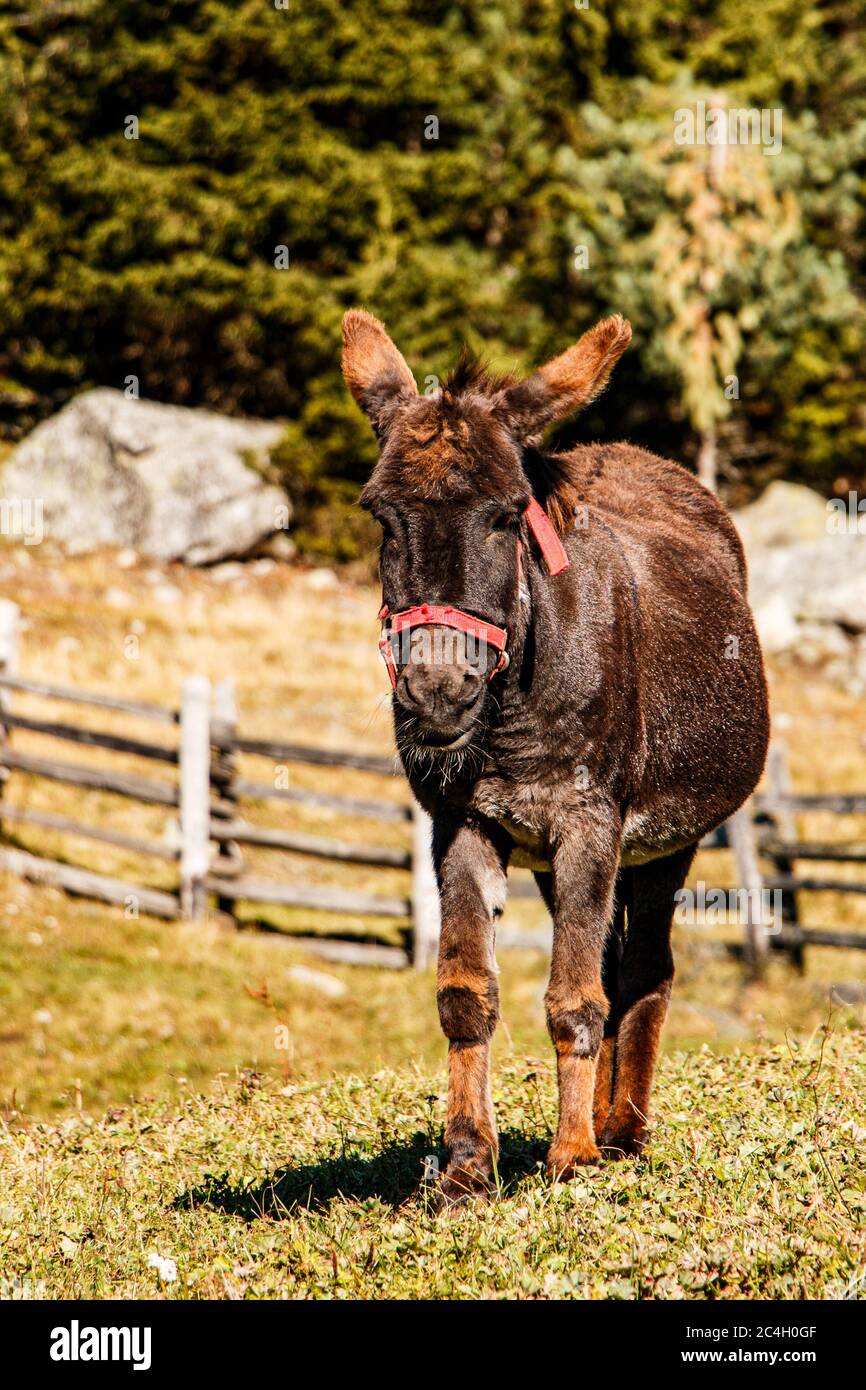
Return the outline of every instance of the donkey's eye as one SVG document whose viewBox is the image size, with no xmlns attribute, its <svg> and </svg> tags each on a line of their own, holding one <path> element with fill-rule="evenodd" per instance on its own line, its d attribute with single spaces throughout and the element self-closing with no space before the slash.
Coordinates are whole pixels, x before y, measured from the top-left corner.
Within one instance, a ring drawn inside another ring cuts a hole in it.
<svg viewBox="0 0 866 1390">
<path fill-rule="evenodd" d="M 512 510 L 501 512 L 494 520 L 492 526 L 493 531 L 503 531 L 513 529 L 517 524 L 519 519 L 517 513 Z"/>
</svg>

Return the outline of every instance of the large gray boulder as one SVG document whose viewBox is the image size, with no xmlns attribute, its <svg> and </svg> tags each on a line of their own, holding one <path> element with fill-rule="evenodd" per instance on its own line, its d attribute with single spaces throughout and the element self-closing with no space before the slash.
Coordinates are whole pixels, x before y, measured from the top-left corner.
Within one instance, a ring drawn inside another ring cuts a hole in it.
<svg viewBox="0 0 866 1390">
<path fill-rule="evenodd" d="M 834 524 L 828 504 L 819 494 L 799 485 L 775 481 L 751 506 L 731 515 L 744 541 L 749 565 L 749 593 L 760 638 L 767 654 L 784 654 L 812 665 L 821 665 L 827 675 L 858 695 L 866 692 L 866 536 L 853 527 L 842 530 Z"/>
<path fill-rule="evenodd" d="M 9 500 L 42 507 L 44 533 L 72 554 L 107 546 L 130 547 L 154 559 L 203 564 L 245 554 L 266 537 L 287 525 L 288 501 L 283 491 L 265 483 L 248 461 L 264 461 L 282 434 L 279 423 L 228 418 L 211 412 L 131 399 L 115 389 L 101 388 L 83 393 L 38 427 L 14 451 L 0 473 L 0 495 Z"/>
<path fill-rule="evenodd" d="M 799 542 L 820 539 L 828 534 L 828 512 L 825 499 L 809 487 L 780 480 L 772 481 L 756 501 L 734 513 L 733 518 L 748 551 L 755 551 L 777 546 L 786 546 Z"/>
<path fill-rule="evenodd" d="M 754 609 L 780 596 L 790 605 L 797 619 L 830 622 L 853 631 L 866 629 L 866 537 L 850 535 L 826 535 L 820 539 L 799 542 L 766 550 L 753 547 L 748 550 L 750 595 Z"/>
</svg>

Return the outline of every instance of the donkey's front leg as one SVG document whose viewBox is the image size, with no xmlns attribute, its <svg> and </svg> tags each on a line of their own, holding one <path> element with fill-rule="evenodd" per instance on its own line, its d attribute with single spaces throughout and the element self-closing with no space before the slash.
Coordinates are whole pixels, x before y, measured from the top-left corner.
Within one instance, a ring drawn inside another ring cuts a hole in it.
<svg viewBox="0 0 866 1390">
<path fill-rule="evenodd" d="M 450 1160 L 440 1186 L 440 1206 L 449 1206 L 487 1189 L 498 1144 L 490 1087 L 489 1062 L 490 1040 L 498 1018 L 499 994 L 494 955 L 495 921 L 505 907 L 507 850 L 497 847 L 481 824 L 447 824 L 437 820 L 434 830 L 434 851 L 440 888 L 442 920 L 438 967 L 437 998 L 441 1026 L 449 1041 L 447 1118 L 445 1138 Z"/>
<path fill-rule="evenodd" d="M 609 1006 L 601 976 L 603 950 L 612 912 L 613 892 L 619 858 L 619 828 L 612 819 L 603 816 L 571 825 L 559 840 L 552 856 L 552 884 L 553 944 L 550 979 L 545 998 L 548 1028 L 556 1049 L 559 1096 L 559 1123 L 547 1160 L 548 1173 L 553 1180 L 570 1178 L 577 1166 L 598 1161 L 601 1155 L 595 1141 L 593 1106 L 597 1064 Z"/>
</svg>

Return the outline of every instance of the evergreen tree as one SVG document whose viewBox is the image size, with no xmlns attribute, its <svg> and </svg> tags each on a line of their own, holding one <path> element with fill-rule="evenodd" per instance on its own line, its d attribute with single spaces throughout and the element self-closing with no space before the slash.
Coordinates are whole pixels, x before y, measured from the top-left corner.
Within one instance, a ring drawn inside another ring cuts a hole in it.
<svg viewBox="0 0 866 1390">
<path fill-rule="evenodd" d="M 583 11 L 554 0 L 428 1 L 319 0 L 278 10 L 271 0 L 0 0 L 0 428 L 14 438 L 82 387 L 138 379 L 142 396 L 286 419 L 286 438 L 276 463 L 298 503 L 298 540 L 308 549 L 349 556 L 364 544 L 363 520 L 349 507 L 373 457 L 372 439 L 339 376 L 339 320 L 346 305 L 363 303 L 390 323 L 422 384 L 446 371 L 461 340 L 518 370 L 567 345 L 599 315 L 617 309 L 634 319 L 637 341 L 607 399 L 561 435 L 623 436 L 689 460 L 715 434 L 722 466 L 750 481 L 782 470 L 823 484 L 862 474 L 862 404 L 866 54 L 858 38 L 865 0 L 777 1 L 749 10 L 730 0 L 595 0 Z M 696 152 L 672 145 L 674 110 L 720 86 L 730 104 L 784 108 L 783 152 L 729 164 L 716 188 Z M 740 403 L 725 399 L 724 377 L 740 378 Z"/>
</svg>

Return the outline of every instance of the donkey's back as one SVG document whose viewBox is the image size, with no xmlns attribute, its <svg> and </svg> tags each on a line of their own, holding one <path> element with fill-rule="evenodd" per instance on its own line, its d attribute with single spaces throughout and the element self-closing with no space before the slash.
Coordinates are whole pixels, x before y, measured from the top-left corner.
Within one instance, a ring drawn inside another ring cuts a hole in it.
<svg viewBox="0 0 866 1390">
<path fill-rule="evenodd" d="M 624 864 L 638 863 L 694 842 L 733 812 L 753 788 L 762 771 L 768 738 L 767 695 L 762 660 L 747 596 L 746 566 L 740 537 L 724 508 L 694 477 L 678 465 L 623 443 L 575 450 L 571 456 L 591 528 L 593 520 L 609 532 L 597 562 L 611 565 L 610 583 L 623 582 L 623 564 L 636 616 L 634 661 L 628 674 L 642 736 L 637 754 L 624 828 L 622 855 Z"/>
<path fill-rule="evenodd" d="M 642 550 L 662 553 L 668 559 L 686 547 L 699 553 L 698 566 L 716 564 L 742 594 L 746 594 L 746 566 L 741 539 L 727 512 L 710 492 L 686 469 L 671 461 L 625 443 L 580 446 L 566 456 L 574 468 L 575 484 L 587 505 L 609 524 L 611 529 L 636 559 Z M 673 574 L 670 563 L 665 568 Z"/>
</svg>

